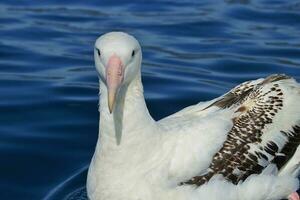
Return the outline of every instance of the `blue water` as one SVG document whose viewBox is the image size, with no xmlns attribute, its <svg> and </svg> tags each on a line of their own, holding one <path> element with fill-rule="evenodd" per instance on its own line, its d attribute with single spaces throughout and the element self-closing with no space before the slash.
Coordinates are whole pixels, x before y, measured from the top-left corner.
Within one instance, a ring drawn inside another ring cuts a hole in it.
<svg viewBox="0 0 300 200">
<path fill-rule="evenodd" d="M 286 73 L 300 81 L 300 1 L 272 0 L 227 0 L 221 1 L 213 0 L 183 0 L 179 1 L 161 0 L 144 1 L 132 0 L 115 1 L 105 0 L 98 1 L 60 0 L 33 1 L 1 0 L 0 5 L 0 159 L 0 199 L 19 200 L 44 200 L 76 199 L 67 196 L 75 193 L 85 186 L 87 169 L 95 147 L 98 131 L 98 114 L 97 110 L 98 98 L 98 80 L 93 61 L 93 43 L 98 36 L 108 31 L 121 30 L 135 35 L 142 45 L 144 58 L 143 63 L 143 78 L 146 100 L 151 113 L 155 119 L 159 119 L 189 105 L 219 96 L 237 84 L 247 80 L 266 76 L 272 73 Z"/>
</svg>

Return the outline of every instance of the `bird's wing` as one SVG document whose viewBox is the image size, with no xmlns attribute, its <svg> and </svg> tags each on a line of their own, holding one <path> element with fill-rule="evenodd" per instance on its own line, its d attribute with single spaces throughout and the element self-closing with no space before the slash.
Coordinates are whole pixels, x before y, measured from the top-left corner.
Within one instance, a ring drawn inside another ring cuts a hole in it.
<svg viewBox="0 0 300 200">
<path fill-rule="evenodd" d="M 278 169 L 282 168 L 294 154 L 300 142 L 300 86 L 296 81 L 284 75 L 273 75 L 263 79 L 259 79 L 255 81 L 246 82 L 236 87 L 221 97 L 211 102 L 201 104 L 189 108 L 165 119 L 160 123 L 179 123 L 185 119 L 208 113 L 216 115 L 222 114 L 221 110 L 226 110 L 230 113 L 228 121 L 232 121 L 232 126 L 230 130 L 223 133 L 227 135 L 225 142 L 220 147 L 218 152 L 214 155 L 211 163 L 207 171 L 192 178 L 182 184 L 190 184 L 201 185 L 217 174 L 221 174 L 228 180 L 236 184 L 240 181 L 245 180 L 250 174 L 259 174 L 272 163 L 276 165 Z"/>
<path fill-rule="evenodd" d="M 199 102 L 199 103 L 195 105 L 189 106 L 159 121 L 159 123 L 163 124 L 167 124 L 174 121 L 174 119 L 178 121 L 180 121 L 180 119 L 184 120 L 185 118 L 189 118 L 189 116 L 193 116 L 197 115 L 204 116 L 213 112 L 213 113 L 217 110 L 226 108 L 230 108 L 230 107 L 239 105 L 248 94 L 252 91 L 255 86 L 263 82 L 265 79 L 261 78 L 259 79 L 245 82 L 237 86 L 231 90 L 227 93 L 217 98 L 210 101 L 203 102 Z"/>
</svg>

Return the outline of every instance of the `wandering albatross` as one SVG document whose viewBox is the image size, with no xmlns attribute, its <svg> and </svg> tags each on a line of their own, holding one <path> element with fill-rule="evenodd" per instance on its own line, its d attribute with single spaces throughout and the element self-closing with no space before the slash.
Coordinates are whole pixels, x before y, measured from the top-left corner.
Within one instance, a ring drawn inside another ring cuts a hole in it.
<svg viewBox="0 0 300 200">
<path fill-rule="evenodd" d="M 297 177 L 299 172 L 300 156 L 300 151 L 298 147 L 300 140 L 300 85 L 292 78 L 285 75 L 274 75 L 240 84 L 219 98 L 206 102 L 202 102 L 184 109 L 159 121 L 155 121 L 150 115 L 146 106 L 141 79 L 141 70 L 142 52 L 139 43 L 133 36 L 120 32 L 112 32 L 103 35 L 96 40 L 94 52 L 95 63 L 99 78 L 100 93 L 99 108 L 100 115 L 99 128 L 99 137 L 94 154 L 89 168 L 87 182 L 87 191 L 89 199 L 94 200 L 199 200 L 205 199 L 214 200 L 273 200 L 287 198 L 294 200 L 300 200 L 295 191 L 299 188 Z"/>
</svg>

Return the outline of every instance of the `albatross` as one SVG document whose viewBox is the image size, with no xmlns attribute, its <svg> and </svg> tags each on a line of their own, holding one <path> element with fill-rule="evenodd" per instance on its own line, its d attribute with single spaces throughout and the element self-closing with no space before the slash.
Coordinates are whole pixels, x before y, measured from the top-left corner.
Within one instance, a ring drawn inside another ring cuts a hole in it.
<svg viewBox="0 0 300 200">
<path fill-rule="evenodd" d="M 142 51 L 138 41 L 131 35 L 121 32 L 111 32 L 103 35 L 96 40 L 94 52 L 95 65 L 99 78 L 100 95 L 99 100 L 99 136 L 93 157 L 89 168 L 87 180 L 87 191 L 89 199 L 94 200 L 207 200 L 273 200 L 287 198 L 294 200 L 300 200 L 296 192 L 299 186 L 298 177 L 300 162 L 300 148 L 298 148 L 300 140 L 300 85 L 291 77 L 279 74 L 242 83 L 220 97 L 207 102 L 202 102 L 188 107 L 159 121 L 155 121 L 150 115 L 145 102 L 141 77 Z"/>
</svg>

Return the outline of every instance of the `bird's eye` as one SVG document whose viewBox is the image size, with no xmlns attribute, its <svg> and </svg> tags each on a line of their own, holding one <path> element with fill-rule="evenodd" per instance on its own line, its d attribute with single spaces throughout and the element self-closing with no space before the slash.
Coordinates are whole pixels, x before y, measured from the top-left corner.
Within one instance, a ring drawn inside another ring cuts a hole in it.
<svg viewBox="0 0 300 200">
<path fill-rule="evenodd" d="M 97 53 L 100 58 L 101 54 L 101 53 L 99 49 L 97 49 Z"/>
<path fill-rule="evenodd" d="M 135 53 L 135 51 L 133 49 L 131 56 L 134 57 Z"/>
</svg>

